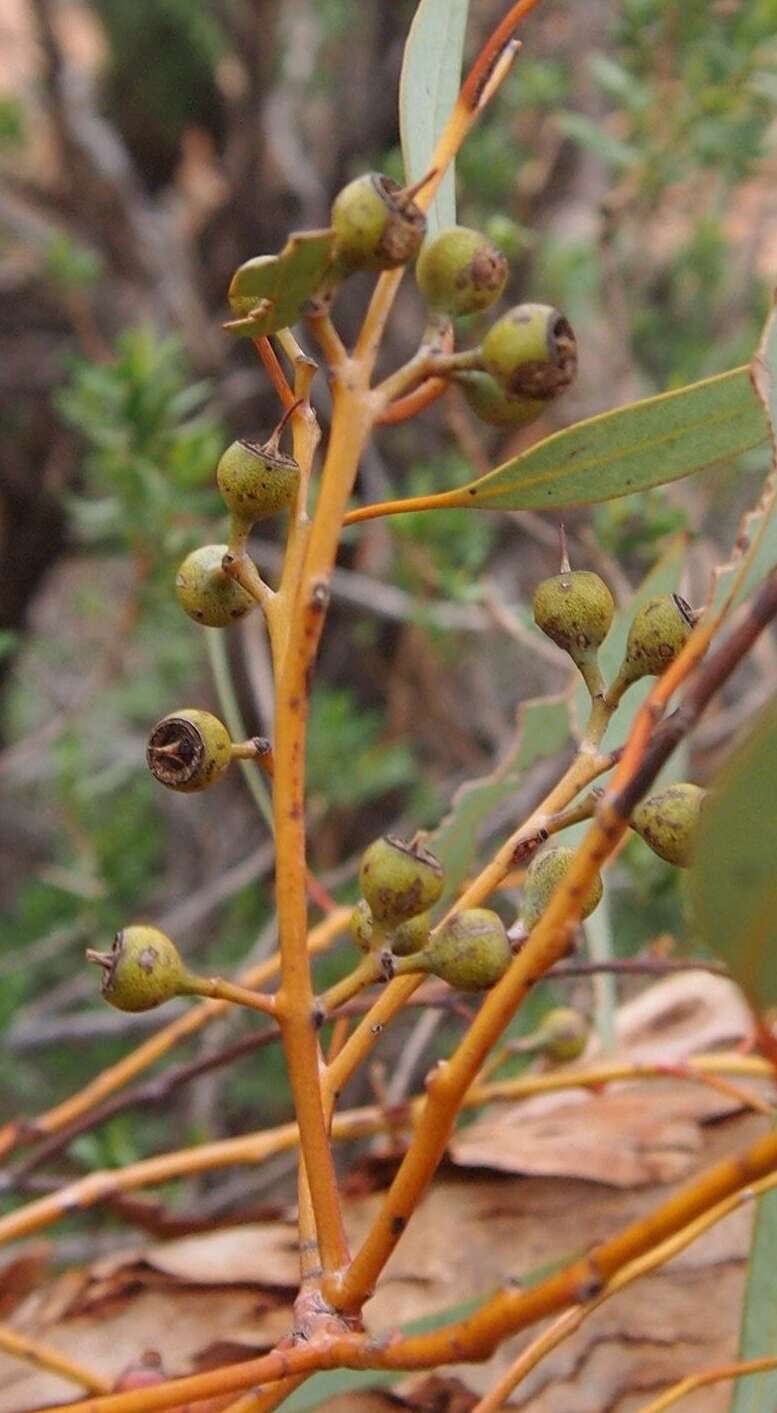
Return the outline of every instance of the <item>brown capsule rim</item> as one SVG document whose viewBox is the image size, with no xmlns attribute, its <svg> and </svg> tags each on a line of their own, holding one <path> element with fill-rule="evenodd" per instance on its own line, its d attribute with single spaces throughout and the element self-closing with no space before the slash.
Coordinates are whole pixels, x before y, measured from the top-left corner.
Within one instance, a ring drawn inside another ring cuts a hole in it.
<svg viewBox="0 0 777 1413">
<path fill-rule="evenodd" d="M 299 472 L 300 468 L 298 461 L 292 456 L 279 451 L 268 450 L 268 444 L 262 444 L 243 437 L 239 441 L 239 445 L 256 457 L 267 466 L 279 470 Z"/>
<path fill-rule="evenodd" d="M 155 778 L 162 784 L 175 787 L 187 784 L 197 777 L 204 765 L 206 748 L 202 734 L 193 722 L 178 716 L 172 715 L 164 718 L 153 728 L 146 747 L 146 758 L 148 766 Z"/>
<path fill-rule="evenodd" d="M 383 837 L 386 842 L 409 857 L 425 865 L 442 877 L 443 871 L 442 865 L 433 853 L 425 848 L 421 843 L 408 842 L 394 835 L 387 834 Z"/>
</svg>

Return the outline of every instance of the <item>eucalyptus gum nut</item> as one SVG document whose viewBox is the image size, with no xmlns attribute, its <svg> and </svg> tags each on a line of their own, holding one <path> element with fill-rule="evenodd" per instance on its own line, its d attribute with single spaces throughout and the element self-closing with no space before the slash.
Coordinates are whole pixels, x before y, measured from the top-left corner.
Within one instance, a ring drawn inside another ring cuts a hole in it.
<svg viewBox="0 0 777 1413">
<path fill-rule="evenodd" d="M 707 792 L 692 783 L 676 783 L 648 797 L 635 808 L 630 821 L 632 827 L 657 855 L 665 861 L 678 867 L 688 867 L 692 861 L 700 816 Z"/>
<path fill-rule="evenodd" d="M 336 197 L 331 210 L 331 224 L 335 234 L 334 253 L 336 265 L 345 272 L 360 270 L 384 270 L 400 267 L 415 257 L 423 241 L 426 229 L 426 217 L 418 204 L 405 197 L 399 184 L 391 178 L 377 173 L 367 173 L 353 180 Z"/>
<path fill-rule="evenodd" d="M 433 311 L 453 317 L 464 316 L 487 308 L 499 297 L 504 288 L 509 270 L 507 259 L 488 238 L 475 230 L 460 226 L 453 226 L 443 231 L 424 245 L 416 265 L 416 277 L 419 290 L 427 306 Z"/>
<path fill-rule="evenodd" d="M 477 417 L 485 424 L 500 427 L 514 427 L 527 426 L 536 421 L 546 406 L 542 400 L 512 395 L 505 390 L 490 373 L 468 370 L 453 374 L 453 379 L 461 389 L 468 404 Z"/>
<path fill-rule="evenodd" d="M 228 551 L 228 545 L 208 545 L 192 551 L 179 567 L 176 578 L 176 591 L 179 601 L 187 614 L 197 622 L 209 627 L 225 627 L 247 615 L 256 605 L 254 598 L 236 581 L 226 574 L 222 566 L 223 557 Z"/>
<path fill-rule="evenodd" d="M 572 1007 L 557 1007 L 546 1012 L 536 1029 L 536 1037 L 537 1043 L 549 1059 L 560 1063 L 573 1061 L 581 1055 L 585 1049 L 589 1038 L 589 1025 L 583 1016 Z"/>
<path fill-rule="evenodd" d="M 565 877 L 574 856 L 574 850 L 564 845 L 552 847 L 534 856 L 527 870 L 524 886 L 521 919 L 528 930 L 532 929 L 542 916 L 557 887 Z M 603 887 L 601 878 L 598 874 L 590 886 L 581 914 L 582 919 L 588 917 L 595 909 L 602 897 Z"/>
<path fill-rule="evenodd" d="M 117 1009 L 127 1012 L 142 1012 L 154 1008 L 179 995 L 187 994 L 189 975 L 174 942 L 164 933 L 151 925 L 135 924 L 115 933 L 111 952 L 107 955 L 88 950 L 87 958 L 103 968 L 101 987 L 103 997 Z"/>
<path fill-rule="evenodd" d="M 362 893 L 377 921 L 394 925 L 429 909 L 440 897 L 444 883 L 443 869 L 438 860 L 420 845 L 410 845 L 392 836 L 384 836 L 374 841 L 363 854 L 359 876 Z"/>
<path fill-rule="evenodd" d="M 465 909 L 451 918 L 420 952 L 402 957 L 394 968 L 395 974 L 420 970 L 436 976 L 455 989 L 473 993 L 489 989 L 498 982 L 507 970 L 513 958 L 512 950 L 502 921 L 494 911 L 481 908 Z"/>
<path fill-rule="evenodd" d="M 222 777 L 231 760 L 232 741 L 227 729 L 219 719 L 207 711 L 191 708 L 184 708 L 166 716 L 155 725 L 150 735 L 146 750 L 147 763 L 154 777 L 166 787 L 185 793 L 195 792 L 206 788 Z"/>
<path fill-rule="evenodd" d="M 660 676 L 679 654 L 693 631 L 693 613 L 687 602 L 676 593 L 650 598 L 637 613 L 630 628 L 621 675 L 630 683 L 648 675 Z"/>
<path fill-rule="evenodd" d="M 222 455 L 217 468 L 217 480 L 220 492 L 229 510 L 241 520 L 251 522 L 277 514 L 294 503 L 299 488 L 300 466 L 294 458 L 245 440 L 233 442 Z"/>
<path fill-rule="evenodd" d="M 410 955 L 418 952 L 426 945 L 432 926 L 432 920 L 429 912 L 424 912 L 407 920 L 391 931 L 386 938 L 387 943 L 393 955 L 399 957 Z"/>
<path fill-rule="evenodd" d="M 539 304 L 522 304 L 511 309 L 489 329 L 482 342 L 481 349 L 484 368 L 512 395 L 548 400 L 560 395 L 574 380 L 577 367 L 577 350 L 575 336 L 567 319 L 552 307 Z"/>
<path fill-rule="evenodd" d="M 533 606 L 535 624 L 576 662 L 580 656 L 598 648 L 606 638 L 612 623 L 615 605 L 611 592 L 605 582 L 596 573 L 581 570 L 564 572 L 541 582 L 535 590 Z"/>
<path fill-rule="evenodd" d="M 360 899 L 353 909 L 349 922 L 349 930 L 353 941 L 360 950 L 366 953 L 370 951 L 374 927 L 372 911 L 365 899 Z"/>
</svg>

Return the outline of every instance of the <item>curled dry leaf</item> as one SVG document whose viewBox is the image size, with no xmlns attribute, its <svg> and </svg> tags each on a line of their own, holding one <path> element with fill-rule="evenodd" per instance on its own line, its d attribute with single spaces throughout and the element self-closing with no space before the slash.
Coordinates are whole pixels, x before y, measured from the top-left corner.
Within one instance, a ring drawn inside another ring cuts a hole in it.
<svg viewBox="0 0 777 1413">
<path fill-rule="evenodd" d="M 532 1175 L 570 1176 L 621 1187 L 671 1182 L 688 1174 L 703 1144 L 699 1125 L 730 1115 L 739 1107 L 735 1100 L 688 1081 L 650 1079 L 609 1086 L 605 1094 L 574 1090 L 538 1096 L 510 1108 L 495 1106 L 485 1116 L 462 1130 L 453 1140 L 449 1154 L 456 1165 Z M 683 973 L 653 985 L 619 1010 L 616 1020 L 617 1049 L 612 1060 L 651 1064 L 680 1064 L 693 1053 L 735 1046 L 751 1033 L 751 1016 L 737 988 L 723 978 L 707 973 Z M 570 1071 L 588 1068 L 600 1055 L 598 1042 L 592 1041 L 584 1057 Z"/>
</svg>

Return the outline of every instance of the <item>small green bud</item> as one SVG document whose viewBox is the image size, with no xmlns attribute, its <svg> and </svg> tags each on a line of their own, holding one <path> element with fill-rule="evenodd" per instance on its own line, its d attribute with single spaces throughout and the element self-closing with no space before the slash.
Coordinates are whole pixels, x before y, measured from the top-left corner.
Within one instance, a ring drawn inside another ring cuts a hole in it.
<svg viewBox="0 0 777 1413">
<path fill-rule="evenodd" d="M 489 307 L 503 292 L 509 269 L 507 260 L 494 244 L 479 232 L 460 226 L 453 226 L 442 231 L 424 246 L 416 266 L 416 277 L 420 292 L 430 310 L 452 317 L 468 315 Z"/>
<path fill-rule="evenodd" d="M 255 599 L 222 569 L 222 560 L 228 549 L 228 545 L 207 545 L 191 552 L 180 565 L 176 578 L 176 591 L 179 601 L 187 614 L 197 622 L 209 627 L 225 627 L 248 614 L 256 607 Z"/>
<path fill-rule="evenodd" d="M 473 908 L 464 910 L 450 918 L 421 951 L 397 959 L 394 965 L 394 975 L 420 971 L 435 975 L 455 989 L 467 992 L 478 992 L 488 989 L 497 983 L 506 972 L 512 960 L 513 954 L 503 923 L 496 913 L 487 909 Z"/>
<path fill-rule="evenodd" d="M 545 401 L 510 394 L 487 372 L 467 370 L 453 374 L 453 380 L 461 389 L 468 404 L 477 417 L 485 424 L 500 427 L 517 427 L 528 426 L 538 418 L 545 409 Z"/>
<path fill-rule="evenodd" d="M 253 522 L 276 514 L 292 505 L 296 498 L 300 477 L 300 467 L 295 459 L 280 452 L 269 443 L 261 446 L 244 439 L 232 443 L 222 455 L 217 468 L 217 482 L 224 501 L 231 512 L 242 521 Z"/>
<path fill-rule="evenodd" d="M 438 860 L 420 845 L 410 845 L 392 836 L 385 836 L 374 841 L 363 854 L 359 876 L 362 893 L 377 921 L 395 925 L 432 907 L 440 897 L 444 882 L 443 870 Z"/>
<path fill-rule="evenodd" d="M 357 270 L 385 270 L 400 267 L 415 257 L 423 241 L 426 229 L 426 217 L 409 192 L 389 177 L 374 173 L 368 173 L 357 178 L 344 187 L 334 201 L 331 213 L 331 224 L 335 234 L 334 254 L 336 262 L 346 274 Z"/>
<path fill-rule="evenodd" d="M 608 586 L 595 572 L 570 570 L 542 581 L 536 588 L 533 602 L 534 620 L 539 628 L 578 664 L 580 657 L 598 649 L 606 637 L 612 623 L 614 612 L 614 601 Z"/>
<path fill-rule="evenodd" d="M 535 1032 L 537 1047 L 542 1049 L 548 1058 L 559 1063 L 569 1062 L 579 1058 L 585 1049 L 589 1038 L 589 1026 L 584 1017 L 572 1007 L 557 1007 L 547 1011 L 541 1020 Z"/>
<path fill-rule="evenodd" d="M 170 714 L 158 722 L 152 730 L 146 749 L 146 759 L 151 772 L 159 782 L 172 789 L 187 793 L 203 790 L 222 777 L 232 758 L 232 742 L 228 731 L 218 718 L 206 711 L 193 708 L 184 708 Z"/>
<path fill-rule="evenodd" d="M 102 954 L 90 949 L 86 952 L 87 959 L 103 967 L 101 986 L 102 996 L 117 1009 L 127 1012 L 140 1012 L 155 1008 L 176 996 L 189 994 L 189 974 L 175 945 L 168 936 L 153 926 L 137 924 L 125 928 L 115 934 L 111 954 Z"/>
<path fill-rule="evenodd" d="M 515 307 L 493 324 L 482 341 L 481 349 L 484 367 L 506 391 L 515 396 L 546 400 L 559 396 L 574 380 L 577 367 L 577 352 L 575 336 L 569 323 L 557 310 L 542 304 L 524 304 Z"/>
<path fill-rule="evenodd" d="M 625 690 L 635 682 L 648 675 L 660 676 L 678 656 L 691 634 L 694 624 L 694 616 L 689 604 L 679 594 L 668 594 L 649 599 L 638 611 L 633 620 L 627 640 L 625 655 L 617 676 L 607 694 L 609 701 L 617 703 Z"/>
<path fill-rule="evenodd" d="M 353 941 L 360 950 L 366 953 L 370 951 L 373 937 L 374 925 L 372 912 L 366 900 L 361 898 L 353 909 L 349 922 L 349 930 Z"/>
<path fill-rule="evenodd" d="M 540 919 L 558 886 L 565 877 L 576 851 L 566 846 L 554 846 L 534 856 L 526 874 L 521 915 L 522 920 L 527 929 L 531 930 Z M 603 890 L 601 877 L 597 875 L 590 886 L 581 915 L 583 919 L 592 913 L 601 899 Z"/>
<path fill-rule="evenodd" d="M 422 949 L 428 940 L 432 925 L 432 920 L 429 912 L 423 912 L 407 920 L 391 931 L 386 938 L 386 942 L 394 956 L 400 957 L 416 953 Z"/>
<path fill-rule="evenodd" d="M 646 798 L 635 808 L 630 821 L 632 827 L 660 858 L 678 867 L 688 867 L 692 860 L 700 815 L 707 792 L 692 783 L 678 783 L 669 786 Z"/>
</svg>

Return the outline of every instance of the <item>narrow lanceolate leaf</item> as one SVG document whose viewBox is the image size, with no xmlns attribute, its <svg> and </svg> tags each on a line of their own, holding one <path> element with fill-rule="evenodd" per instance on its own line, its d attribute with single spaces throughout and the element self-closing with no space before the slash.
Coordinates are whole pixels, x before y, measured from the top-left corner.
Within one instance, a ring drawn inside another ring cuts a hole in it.
<svg viewBox="0 0 777 1413">
<path fill-rule="evenodd" d="M 697 926 L 707 947 L 727 964 L 733 976 L 756 1009 L 762 1011 L 777 1003 L 777 743 L 777 703 L 772 703 L 757 721 L 755 728 L 724 770 L 702 814 L 695 860 L 691 872 L 691 890 Z"/>
<path fill-rule="evenodd" d="M 716 587 L 716 602 L 729 594 L 734 603 L 742 599 L 777 561 L 777 342 L 777 312 L 772 310 L 752 365 L 754 384 L 766 410 L 772 441 L 772 468 L 757 506 L 744 518 L 737 541 L 742 547 L 738 565 L 735 552 L 732 561 L 718 573 Z M 777 1349 L 777 1304 L 774 1299 L 774 1274 L 777 1263 L 777 1191 L 771 1191 L 759 1200 L 752 1238 L 747 1284 L 740 1334 L 739 1359 L 743 1361 L 773 1354 Z M 731 1405 L 731 1413 L 769 1413 L 777 1407 L 777 1370 L 755 1378 L 738 1380 Z M 777 755 L 777 722 L 771 709 L 771 749 L 773 757 Z M 758 827 L 765 832 L 775 829 L 775 820 L 760 819 Z M 766 724 L 766 750 L 768 755 L 770 726 Z M 777 929 L 775 922 L 771 941 L 773 946 Z"/>
<path fill-rule="evenodd" d="M 406 180 L 409 185 L 419 180 L 430 170 L 432 156 L 438 140 L 458 96 L 469 0 L 420 0 L 406 41 L 399 90 L 399 116 L 401 141 Z M 453 164 L 444 176 L 427 213 L 427 229 L 430 237 L 440 229 L 455 224 L 455 181 Z"/>
<path fill-rule="evenodd" d="M 742 1361 L 768 1356 L 777 1352 L 777 1303 L 774 1297 L 775 1270 L 777 1266 L 777 1189 L 759 1198 L 753 1232 L 746 1293 L 742 1314 L 738 1359 Z M 737 1380 L 730 1413 L 772 1413 L 777 1406 L 777 1371 Z"/>
<path fill-rule="evenodd" d="M 672 482 L 764 442 L 769 434 L 765 414 L 752 386 L 748 368 L 742 368 L 583 421 L 553 435 L 477 481 L 444 497 L 448 506 L 472 506 L 485 509 L 560 508 L 603 501 Z"/>
<path fill-rule="evenodd" d="M 551 436 L 476 481 L 444 493 L 362 507 L 348 514 L 347 524 L 386 515 L 425 510 L 474 508 L 491 510 L 562 509 L 617 498 L 679 479 L 766 442 L 768 435 L 767 417 L 752 384 L 747 366 L 580 422 Z"/>
<path fill-rule="evenodd" d="M 229 302 L 235 317 L 224 326 L 233 333 L 254 338 L 265 336 L 291 326 L 299 319 L 307 302 L 321 287 L 333 259 L 333 232 L 329 230 L 292 233 L 280 254 L 258 256 L 242 264 L 233 276 L 229 291 Z"/>
<path fill-rule="evenodd" d="M 772 310 L 752 362 L 751 374 L 755 390 L 763 405 L 772 443 L 771 470 L 762 487 L 757 503 L 742 517 L 731 557 L 715 571 L 712 589 L 712 601 L 716 610 L 729 612 L 747 597 L 777 561 L 777 311 Z"/>
</svg>

